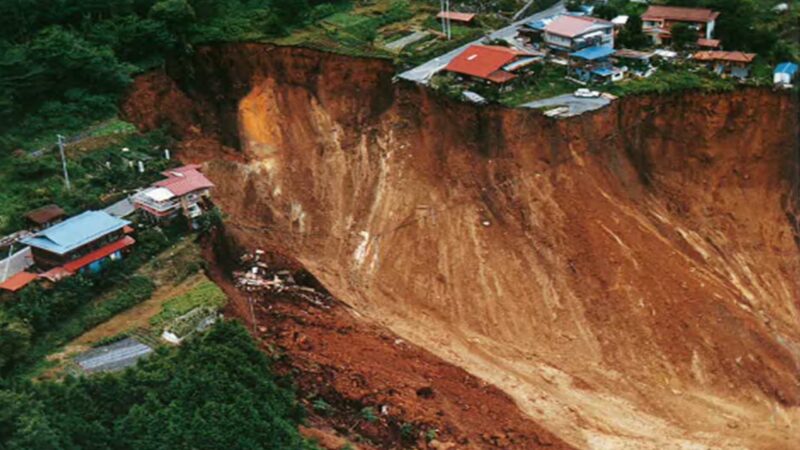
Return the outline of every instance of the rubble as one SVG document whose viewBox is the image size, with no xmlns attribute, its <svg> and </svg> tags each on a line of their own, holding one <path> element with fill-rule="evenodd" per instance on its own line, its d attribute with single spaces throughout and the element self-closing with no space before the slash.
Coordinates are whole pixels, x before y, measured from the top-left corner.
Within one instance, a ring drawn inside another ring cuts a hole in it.
<svg viewBox="0 0 800 450">
<path fill-rule="evenodd" d="M 233 271 L 235 285 L 238 289 L 251 294 L 280 294 L 289 295 L 306 301 L 318 307 L 330 308 L 330 296 L 311 287 L 298 284 L 290 270 L 270 267 L 264 260 L 266 253 L 262 250 L 258 249 L 253 252 L 246 252 L 240 258 L 240 263 L 245 270 Z"/>
</svg>

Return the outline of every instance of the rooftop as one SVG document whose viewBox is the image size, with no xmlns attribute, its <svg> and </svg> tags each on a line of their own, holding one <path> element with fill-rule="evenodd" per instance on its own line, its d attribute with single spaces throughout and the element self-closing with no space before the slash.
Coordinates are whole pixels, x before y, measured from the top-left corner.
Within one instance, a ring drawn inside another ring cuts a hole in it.
<svg viewBox="0 0 800 450">
<path fill-rule="evenodd" d="M 49 204 L 33 210 L 25 214 L 25 217 L 30 221 L 39 225 L 43 225 L 48 223 L 65 215 L 64 210 L 57 205 L 53 204 Z"/>
<path fill-rule="evenodd" d="M 585 48 L 577 52 L 571 53 L 570 56 L 577 58 L 591 61 L 608 57 L 615 53 L 615 51 L 613 48 L 601 46 L 594 46 Z"/>
<path fill-rule="evenodd" d="M 757 55 L 753 53 L 747 53 L 735 51 L 701 51 L 694 54 L 694 59 L 698 61 L 722 61 L 733 62 L 748 63 L 752 62 Z"/>
<path fill-rule="evenodd" d="M 33 236 L 22 240 L 23 244 L 42 249 L 57 254 L 62 255 L 120 229 L 131 223 L 100 211 L 87 211 L 37 233 Z"/>
<path fill-rule="evenodd" d="M 788 62 L 784 62 L 777 65 L 773 73 L 787 73 L 790 75 L 794 75 L 798 70 L 798 65 L 794 63 Z"/>
<path fill-rule="evenodd" d="M 441 12 L 437 14 L 437 19 L 441 19 L 445 18 L 449 19 L 453 21 L 462 22 L 471 22 L 475 18 L 476 14 L 472 13 L 468 13 L 456 12 L 451 11 L 449 12 Z"/>
<path fill-rule="evenodd" d="M 201 166 L 192 164 L 162 172 L 167 178 L 158 182 L 154 183 L 154 186 L 168 189 L 174 196 L 182 196 L 194 191 L 211 188 L 215 185 L 209 180 L 198 170 Z"/>
<path fill-rule="evenodd" d="M 715 20 L 720 13 L 704 8 L 673 7 L 671 6 L 650 6 L 642 16 L 642 20 L 661 20 L 663 19 L 675 21 L 698 22 L 709 22 Z"/>
<path fill-rule="evenodd" d="M 545 28 L 545 32 L 571 38 L 593 31 L 605 28 L 612 27 L 612 23 L 602 19 L 591 17 L 583 17 L 567 15 L 563 15 L 550 22 Z"/>
<path fill-rule="evenodd" d="M 466 50 L 454 58 L 448 65 L 446 70 L 475 77 L 486 79 L 495 82 L 502 83 L 514 78 L 515 75 L 502 71 L 503 67 L 511 63 L 521 56 L 526 56 L 527 53 L 509 48 L 500 46 L 472 45 Z"/>
<path fill-rule="evenodd" d="M 21 289 L 31 282 L 37 278 L 37 275 L 24 271 L 20 272 L 0 283 L 0 289 L 15 292 Z"/>
</svg>

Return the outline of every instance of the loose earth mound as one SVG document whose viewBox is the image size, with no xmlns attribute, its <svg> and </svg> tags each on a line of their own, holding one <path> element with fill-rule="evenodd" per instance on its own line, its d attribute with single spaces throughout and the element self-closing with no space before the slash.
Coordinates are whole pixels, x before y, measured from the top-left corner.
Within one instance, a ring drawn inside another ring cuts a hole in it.
<svg viewBox="0 0 800 450">
<path fill-rule="evenodd" d="M 755 89 L 715 94 L 690 92 L 661 96 L 625 98 L 596 113 L 562 121 L 545 118 L 539 112 L 476 107 L 443 99 L 416 87 L 392 81 L 394 67 L 381 60 L 350 58 L 300 49 L 247 44 L 208 47 L 165 73 L 142 76 L 123 107 L 129 118 L 145 128 L 166 124 L 183 139 L 181 154 L 185 160 L 202 161 L 217 187 L 215 196 L 242 242 L 279 250 L 296 258 L 334 294 L 363 316 L 505 391 L 527 415 L 568 443 L 579 448 L 790 448 L 800 441 L 800 161 L 796 104 L 788 95 Z"/>
</svg>

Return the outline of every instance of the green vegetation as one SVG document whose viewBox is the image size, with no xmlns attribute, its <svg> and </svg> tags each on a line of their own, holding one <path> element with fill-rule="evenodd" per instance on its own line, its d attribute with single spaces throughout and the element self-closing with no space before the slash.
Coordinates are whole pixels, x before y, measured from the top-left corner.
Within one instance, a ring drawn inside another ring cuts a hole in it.
<svg viewBox="0 0 800 450">
<path fill-rule="evenodd" d="M 259 40 L 285 35 L 288 31 L 310 19 L 312 12 L 330 2 L 299 0 L 118 0 L 96 1 L 72 0 L 6 0 L 0 3 L 0 157 L 17 148 L 29 150 L 45 135 L 51 140 L 56 133 L 73 134 L 91 123 L 115 115 L 117 99 L 136 73 L 161 65 L 165 60 L 191 53 L 196 44 L 217 41 Z"/>
<path fill-rule="evenodd" d="M 136 250 L 128 258 L 113 264 L 100 274 L 78 275 L 63 280 L 50 289 L 45 289 L 37 284 L 29 285 L 16 295 L 14 299 L 0 305 L 0 348 L 26 348 L 25 352 L 11 351 L 0 360 L 0 374 L 10 375 L 23 373 L 56 349 L 95 326 L 150 297 L 155 287 L 153 280 L 134 274 L 135 270 L 174 242 L 176 233 L 168 236 L 155 229 L 140 231 Z"/>
<path fill-rule="evenodd" d="M 513 81 L 514 85 L 513 89 L 499 95 L 499 102 L 505 105 L 514 107 L 532 101 L 556 96 L 573 92 L 578 86 L 574 83 L 566 79 L 567 72 L 565 67 L 551 64 L 543 64 L 536 67 L 533 74 Z"/>
<path fill-rule="evenodd" d="M 151 325 L 155 327 L 169 322 L 197 308 L 211 308 L 215 309 L 223 306 L 226 302 L 226 296 L 216 284 L 208 280 L 205 280 L 197 285 L 190 291 L 184 294 L 169 300 L 164 304 L 162 312 L 150 319 Z"/>
<path fill-rule="evenodd" d="M 690 69 L 684 66 L 666 64 L 661 66 L 655 74 L 648 78 L 633 79 L 620 83 L 607 85 L 604 90 L 618 96 L 649 93 L 657 93 L 661 94 L 686 90 L 700 90 L 712 92 L 729 91 L 736 87 L 736 81 L 729 79 L 724 79 L 705 69 L 694 67 Z"/>
<path fill-rule="evenodd" d="M 152 449 L 175 448 L 212 449 L 229 448 L 266 449 L 310 449 L 315 447 L 300 437 L 296 428 L 303 414 L 292 392 L 278 386 L 266 358 L 254 344 L 242 326 L 228 321 L 216 325 L 203 337 L 178 348 L 159 350 L 155 355 L 123 373 L 82 378 L 68 378 L 63 382 L 23 383 L 0 389 L 0 448 L 17 449 L 71 448 L 94 449 Z"/>
<path fill-rule="evenodd" d="M 73 189 L 67 192 L 62 176 L 60 159 L 57 151 L 51 151 L 37 157 L 25 154 L 5 155 L 0 154 L 0 184 L 4 185 L 0 193 L 0 233 L 9 233 L 25 227 L 23 214 L 34 208 L 50 203 L 57 203 L 70 214 L 101 207 L 132 189 L 144 186 L 161 177 L 160 172 L 175 163 L 163 159 L 161 149 L 170 144 L 170 140 L 163 132 L 154 132 L 147 134 L 115 134 L 114 131 L 127 130 L 130 125 L 119 121 L 104 122 L 97 128 L 89 130 L 96 136 L 83 141 L 100 147 L 90 151 L 80 151 L 83 142 L 70 146 L 68 153 L 68 166 Z M 140 174 L 128 161 L 145 159 L 145 173 Z M 126 153 L 121 151 L 125 146 L 131 150 Z"/>
</svg>

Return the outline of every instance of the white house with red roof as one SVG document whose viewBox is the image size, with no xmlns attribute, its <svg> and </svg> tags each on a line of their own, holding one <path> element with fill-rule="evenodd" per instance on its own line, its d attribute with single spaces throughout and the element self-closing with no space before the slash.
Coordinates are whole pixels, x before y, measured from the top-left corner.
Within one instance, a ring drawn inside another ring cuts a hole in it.
<svg viewBox="0 0 800 450">
<path fill-rule="evenodd" d="M 204 204 L 210 197 L 210 189 L 214 187 L 213 183 L 200 172 L 200 165 L 192 164 L 169 170 L 162 173 L 166 178 L 137 193 L 132 200 L 135 208 L 145 214 L 154 221 L 159 222 L 170 220 L 181 214 L 191 221 L 202 215 L 204 211 Z"/>
<path fill-rule="evenodd" d="M 562 15 L 548 23 L 544 29 L 544 42 L 550 47 L 555 50 L 570 52 L 578 51 L 588 47 L 614 47 L 613 22 L 593 17 L 583 16 Z"/>
<path fill-rule="evenodd" d="M 643 26 L 643 32 L 649 36 L 657 46 L 671 40 L 671 29 L 675 24 L 682 23 L 687 25 L 698 33 L 699 45 L 710 47 L 718 47 L 720 42 L 716 41 L 716 45 L 712 45 L 716 20 L 720 13 L 706 8 L 698 8 L 663 6 L 650 6 L 642 16 Z"/>
</svg>

